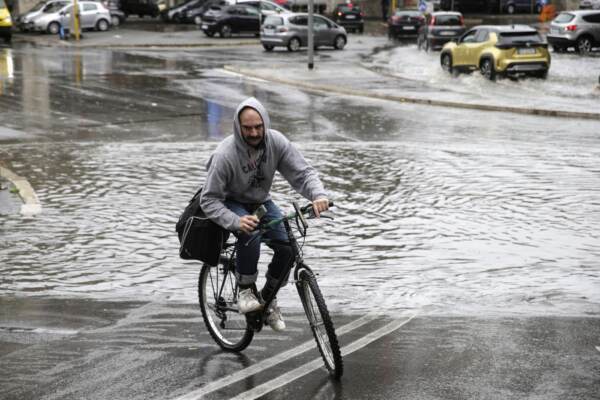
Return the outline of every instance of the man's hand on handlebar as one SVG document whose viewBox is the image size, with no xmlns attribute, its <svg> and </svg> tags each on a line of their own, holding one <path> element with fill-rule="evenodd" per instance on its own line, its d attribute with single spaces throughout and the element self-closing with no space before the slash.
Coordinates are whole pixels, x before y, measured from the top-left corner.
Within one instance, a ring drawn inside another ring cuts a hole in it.
<svg viewBox="0 0 600 400">
<path fill-rule="evenodd" d="M 312 202 L 313 210 L 315 217 L 320 218 L 320 213 L 329 209 L 329 200 L 326 198 L 322 198 L 315 200 Z"/>
<path fill-rule="evenodd" d="M 256 229 L 259 223 L 259 219 L 254 215 L 247 215 L 240 217 L 240 225 L 239 230 L 247 234 L 249 234 Z"/>
</svg>

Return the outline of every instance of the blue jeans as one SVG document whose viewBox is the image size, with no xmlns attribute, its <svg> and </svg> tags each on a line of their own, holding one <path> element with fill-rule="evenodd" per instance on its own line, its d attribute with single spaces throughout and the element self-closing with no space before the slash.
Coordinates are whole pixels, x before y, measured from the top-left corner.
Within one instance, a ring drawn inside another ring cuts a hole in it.
<svg viewBox="0 0 600 400">
<path fill-rule="evenodd" d="M 292 260 L 292 253 L 290 248 L 287 234 L 282 223 L 280 223 L 247 245 L 248 241 L 254 237 L 256 233 L 250 235 L 243 232 L 234 232 L 238 240 L 236 246 L 236 275 L 240 285 L 250 285 L 255 283 L 258 275 L 257 267 L 260 255 L 261 240 L 264 238 L 269 239 L 268 246 L 273 249 L 274 253 L 273 258 L 268 268 L 267 278 L 279 279 L 282 273 Z M 252 205 L 244 204 L 231 200 L 226 200 L 224 203 L 227 208 L 239 216 L 249 215 L 254 212 L 258 205 Z M 281 210 L 277 207 L 273 201 L 269 200 L 263 204 L 268 210 L 261 220 L 262 223 L 283 217 Z"/>
</svg>

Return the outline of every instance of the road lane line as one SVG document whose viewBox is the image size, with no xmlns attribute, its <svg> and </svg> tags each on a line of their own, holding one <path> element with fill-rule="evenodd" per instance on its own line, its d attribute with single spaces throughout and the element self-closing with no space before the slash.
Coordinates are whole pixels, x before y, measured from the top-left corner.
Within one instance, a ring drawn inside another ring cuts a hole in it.
<svg viewBox="0 0 600 400">
<path fill-rule="evenodd" d="M 249 400 L 256 399 L 270 392 L 291 382 L 308 374 L 317 369 L 323 367 L 323 361 L 320 357 L 312 361 L 307 363 L 272 380 L 266 382 L 252 389 L 242 393 L 231 399 L 235 400 Z M 349 344 L 341 349 L 343 356 L 346 356 L 366 346 L 376 340 L 391 333 L 411 321 L 417 315 L 415 314 L 404 320 L 394 321 Z"/>
<path fill-rule="evenodd" d="M 271 358 L 263 360 L 251 366 L 212 382 L 198 389 L 173 400 L 187 400 L 198 399 L 207 394 L 220 389 L 233 383 L 244 379 L 248 377 L 287 360 L 300 354 L 317 346 L 313 338 L 311 340 Z M 370 322 L 376 318 L 376 315 L 371 314 L 367 314 L 335 330 L 337 335 L 342 335 L 360 327 Z"/>
</svg>

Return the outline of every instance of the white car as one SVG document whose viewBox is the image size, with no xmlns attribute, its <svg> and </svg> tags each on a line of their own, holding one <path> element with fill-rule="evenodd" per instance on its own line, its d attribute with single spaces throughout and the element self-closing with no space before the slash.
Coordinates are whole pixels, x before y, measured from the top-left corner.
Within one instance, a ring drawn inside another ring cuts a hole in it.
<svg viewBox="0 0 600 400">
<path fill-rule="evenodd" d="M 61 27 L 68 29 L 71 25 L 72 2 L 68 4 L 54 3 L 28 23 L 27 27 L 31 30 L 46 32 L 53 34 L 58 34 Z M 81 29 L 96 29 L 100 31 L 105 31 L 109 29 L 111 18 L 109 10 L 100 2 L 88 1 L 78 1 L 80 17 L 80 25 Z"/>
<path fill-rule="evenodd" d="M 600 0 L 581 0 L 579 8 L 582 9 L 600 9 Z"/>
</svg>

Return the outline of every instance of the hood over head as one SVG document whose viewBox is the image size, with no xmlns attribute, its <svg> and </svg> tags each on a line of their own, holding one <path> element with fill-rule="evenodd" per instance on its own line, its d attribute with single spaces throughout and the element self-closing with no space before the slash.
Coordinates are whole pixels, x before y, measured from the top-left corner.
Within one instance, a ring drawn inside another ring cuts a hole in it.
<svg viewBox="0 0 600 400">
<path fill-rule="evenodd" d="M 248 107 L 252 108 L 258 112 L 262 119 L 264 128 L 263 145 L 269 140 L 270 123 L 270 119 L 267 111 L 265 107 L 254 97 L 250 97 L 242 102 L 237 108 L 234 117 L 234 130 L 235 140 L 237 145 L 242 145 L 244 149 L 250 147 L 245 141 L 241 133 L 240 118 L 240 114 L 242 110 Z"/>
</svg>

